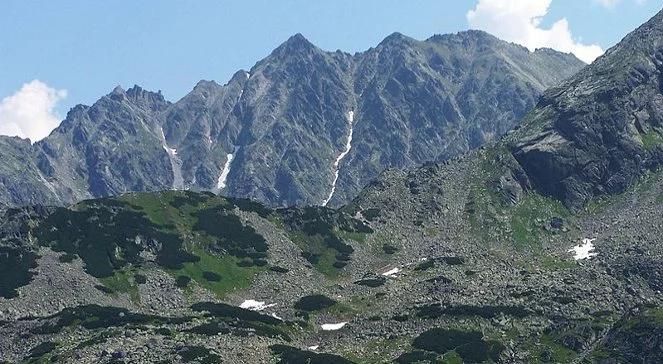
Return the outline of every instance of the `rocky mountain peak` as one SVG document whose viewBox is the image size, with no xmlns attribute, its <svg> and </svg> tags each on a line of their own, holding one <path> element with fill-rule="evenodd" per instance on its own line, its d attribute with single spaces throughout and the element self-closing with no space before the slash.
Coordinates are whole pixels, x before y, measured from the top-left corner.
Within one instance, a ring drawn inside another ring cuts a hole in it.
<svg viewBox="0 0 663 364">
<path fill-rule="evenodd" d="M 630 34 L 603 56 L 558 87 L 547 92 L 529 118 L 525 128 L 518 133 L 519 139 L 513 143 L 512 151 L 540 192 L 555 197 L 571 207 L 580 207 L 596 196 L 618 194 L 633 184 L 642 174 L 663 164 L 663 95 L 660 90 L 663 77 L 663 27 L 660 13 L 651 20 Z"/>
<path fill-rule="evenodd" d="M 107 97 L 115 101 L 121 101 L 126 98 L 126 91 L 122 86 L 118 85 L 107 95 Z"/>
<path fill-rule="evenodd" d="M 416 40 L 395 32 L 375 48 L 352 56 L 342 52 L 324 52 L 300 34 L 294 35 L 248 72 L 240 70 L 225 84 L 201 80 L 190 93 L 173 105 L 165 101 L 163 95 L 135 86 L 128 90 L 119 87 L 90 107 L 72 111 L 66 121 L 42 144 L 44 154 L 39 153 L 41 171 L 51 177 L 63 202 L 127 192 L 179 188 L 218 191 L 230 196 L 252 198 L 276 206 L 319 204 L 332 193 L 331 207 L 350 200 L 386 167 L 409 168 L 424 162 L 445 160 L 500 136 L 515 126 L 544 90 L 570 75 L 582 66 L 569 56 L 533 57 L 507 43 L 496 40 L 495 52 L 478 53 L 454 36 L 446 38 L 458 40 L 441 45 Z"/>
<path fill-rule="evenodd" d="M 164 98 L 160 90 L 158 92 L 154 92 L 145 90 L 138 85 L 134 85 L 133 87 L 126 91 L 127 98 L 132 102 L 142 107 L 157 110 L 161 109 L 169 104 Z"/>
<path fill-rule="evenodd" d="M 295 54 L 304 54 L 314 52 L 320 50 L 300 33 L 298 33 L 292 36 L 277 48 L 276 48 L 272 54 L 273 55 L 281 57 L 287 57 L 291 56 Z"/>
<path fill-rule="evenodd" d="M 405 46 L 417 42 L 416 40 L 403 34 L 399 32 L 394 32 L 388 36 L 384 39 L 382 41 L 379 45 L 379 47 L 392 47 Z"/>
<path fill-rule="evenodd" d="M 426 41 L 441 44 L 457 43 L 476 44 L 495 45 L 506 44 L 505 42 L 484 31 L 478 30 L 467 30 L 452 34 L 438 34 L 433 36 Z"/>
<path fill-rule="evenodd" d="M 228 84 L 236 82 L 243 82 L 247 80 L 250 76 L 249 72 L 244 70 L 240 70 L 236 72 L 235 72 Z"/>
<path fill-rule="evenodd" d="M 117 94 L 118 95 L 124 95 L 126 94 L 126 90 L 120 85 L 117 85 L 111 92 L 109 95 Z"/>
<path fill-rule="evenodd" d="M 194 86 L 192 93 L 208 92 L 212 90 L 218 89 L 222 87 L 221 85 L 220 85 L 216 82 L 212 80 L 201 80 Z"/>
</svg>

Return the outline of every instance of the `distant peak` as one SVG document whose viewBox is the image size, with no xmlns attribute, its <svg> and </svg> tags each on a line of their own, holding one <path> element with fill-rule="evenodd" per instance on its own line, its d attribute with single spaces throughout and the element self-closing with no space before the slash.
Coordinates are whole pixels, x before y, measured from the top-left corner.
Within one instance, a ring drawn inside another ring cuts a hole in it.
<svg viewBox="0 0 663 364">
<path fill-rule="evenodd" d="M 444 34 L 442 35 L 438 34 L 431 37 L 427 41 L 437 42 L 454 41 L 462 40 L 466 41 L 479 42 L 499 42 L 500 40 L 491 34 L 486 32 L 482 30 L 471 29 L 452 34 Z"/>
<path fill-rule="evenodd" d="M 120 102 L 125 99 L 126 99 L 127 95 L 125 89 L 119 85 L 118 85 L 106 96 L 112 100 Z"/>
<path fill-rule="evenodd" d="M 573 53 L 569 52 L 564 52 L 560 51 L 547 47 L 541 47 L 543 48 L 539 48 L 535 49 L 534 53 L 544 54 L 551 55 L 563 55 L 572 57 L 577 58 Z"/>
<path fill-rule="evenodd" d="M 242 82 L 246 81 L 250 76 L 250 73 L 244 70 L 239 70 L 233 75 L 230 82 L 238 82 L 236 81 Z"/>
<path fill-rule="evenodd" d="M 143 92 L 144 90 L 143 88 L 137 85 L 134 85 L 133 87 L 128 90 L 127 89 L 127 94 L 131 94 L 132 93 L 134 94 Z"/>
<path fill-rule="evenodd" d="M 406 36 L 399 32 L 394 32 L 385 38 L 385 40 L 392 40 L 405 39 L 406 37 Z"/>
<path fill-rule="evenodd" d="M 194 90 L 201 89 L 205 89 L 213 87 L 217 87 L 219 86 L 215 81 L 211 80 L 200 80 L 196 85 L 194 88 Z"/>
<path fill-rule="evenodd" d="M 148 91 L 137 85 L 134 85 L 133 87 L 126 91 L 127 98 L 133 102 L 140 104 L 149 105 L 160 105 L 166 102 L 160 90 L 156 92 Z"/>
<path fill-rule="evenodd" d="M 275 50 L 274 54 L 286 55 L 290 53 L 297 53 L 305 51 L 312 51 L 317 49 L 317 47 L 305 38 L 301 33 L 297 33 L 291 37 Z"/>
<path fill-rule="evenodd" d="M 126 93 L 126 92 L 122 86 L 118 85 L 112 90 L 111 94 L 121 95 L 125 95 Z"/>
<path fill-rule="evenodd" d="M 407 36 L 399 32 L 394 32 L 385 38 L 385 39 L 379 44 L 383 46 L 388 45 L 399 44 L 408 43 L 414 41 L 414 39 Z"/>
<path fill-rule="evenodd" d="M 469 29 L 467 30 L 458 32 L 457 34 L 460 35 L 464 35 L 462 34 L 479 37 L 484 37 L 495 38 L 493 35 L 485 31 L 477 29 Z"/>
<path fill-rule="evenodd" d="M 311 43 L 300 33 L 296 33 L 296 34 L 290 37 L 286 42 L 287 43 L 296 43 L 294 44 L 303 43 Z"/>
</svg>

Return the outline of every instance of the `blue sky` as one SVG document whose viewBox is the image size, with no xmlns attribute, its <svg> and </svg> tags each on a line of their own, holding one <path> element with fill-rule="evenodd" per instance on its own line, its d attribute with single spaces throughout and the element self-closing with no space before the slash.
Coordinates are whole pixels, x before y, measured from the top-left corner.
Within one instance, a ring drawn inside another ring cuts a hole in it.
<svg viewBox="0 0 663 364">
<path fill-rule="evenodd" d="M 201 79 L 212 79 L 224 84 L 236 70 L 249 68 L 292 34 L 299 32 L 321 48 L 329 50 L 361 51 L 373 46 L 390 33 L 398 31 L 418 39 L 424 39 L 434 34 L 466 30 L 469 26 L 467 14 L 480 0 L 152 0 L 124 0 L 102 1 L 78 0 L 1 0 L 0 9 L 0 100 L 15 93 L 31 80 L 40 80 L 44 85 L 68 92 L 57 94 L 54 110 L 63 115 L 68 108 L 78 103 L 90 104 L 119 84 L 127 88 L 136 83 L 150 90 L 162 90 L 167 99 L 174 101 L 186 94 Z M 517 4 L 549 3 L 538 27 L 549 28 L 565 17 L 574 41 L 585 44 L 595 44 L 605 49 L 619 41 L 628 32 L 654 15 L 663 5 L 662 0 L 518 0 Z M 513 3 L 517 0 L 481 0 L 487 3 Z"/>
</svg>

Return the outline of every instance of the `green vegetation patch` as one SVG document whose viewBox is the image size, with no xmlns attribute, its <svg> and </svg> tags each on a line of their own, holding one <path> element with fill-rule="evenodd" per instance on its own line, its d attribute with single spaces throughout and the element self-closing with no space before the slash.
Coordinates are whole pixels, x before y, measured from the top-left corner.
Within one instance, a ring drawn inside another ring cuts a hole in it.
<svg viewBox="0 0 663 364">
<path fill-rule="evenodd" d="M 240 262 L 235 257 L 207 252 L 199 246 L 194 246 L 191 251 L 201 258 L 198 262 L 185 263 L 181 269 L 172 272 L 177 277 L 178 287 L 183 288 L 187 287 L 192 280 L 204 288 L 222 297 L 225 293 L 249 286 L 256 274 L 260 272 L 260 268 L 251 265 L 243 267 Z M 187 278 L 186 282 L 182 281 Z"/>
<path fill-rule="evenodd" d="M 361 242 L 365 241 L 365 235 L 373 233 L 372 229 L 359 220 L 355 219 L 340 211 L 317 207 L 309 207 L 301 209 L 294 208 L 279 210 L 291 240 L 302 249 L 302 256 L 324 274 L 335 277 L 350 261 L 354 248 L 343 241 L 344 238 Z"/>
<path fill-rule="evenodd" d="M 123 326 L 127 325 L 156 324 L 175 324 L 188 321 L 188 318 L 168 318 L 158 316 L 132 313 L 126 309 L 114 307 L 107 307 L 96 305 L 88 305 L 72 308 L 67 308 L 56 314 L 43 319 L 44 323 L 31 331 L 36 334 L 52 334 L 60 332 L 63 328 L 78 326 L 88 329 L 94 329 Z"/>
<path fill-rule="evenodd" d="M 130 264 L 135 265 L 141 263 L 140 252 L 150 244 L 158 244 L 157 255 L 157 262 L 164 267 L 178 269 L 185 263 L 200 259 L 183 249 L 183 242 L 177 234 L 165 231 L 151 221 L 141 212 L 132 209 L 122 202 L 109 199 L 84 202 L 75 209 L 60 208 L 36 228 L 35 235 L 40 243 L 50 247 L 56 251 L 79 256 L 84 262 L 86 272 L 98 278 L 113 276 L 115 270 L 120 270 Z"/>
<path fill-rule="evenodd" d="M 656 130 L 650 130 L 649 132 L 641 135 L 643 145 L 646 150 L 652 150 L 660 146 L 663 146 L 663 135 Z"/>
<path fill-rule="evenodd" d="M 202 303 L 197 303 L 191 306 L 191 309 L 196 312 L 206 312 L 209 317 L 233 319 L 248 321 L 262 322 L 263 323 L 273 325 L 278 325 L 284 322 L 276 318 L 253 311 L 221 303 L 201 302 Z"/>
<path fill-rule="evenodd" d="M 0 247 L 0 297 L 8 299 L 18 297 L 17 289 L 30 283 L 35 274 L 32 270 L 37 267 L 37 254 L 16 241 L 15 244 L 11 243 Z"/>
<path fill-rule="evenodd" d="M 247 200 L 228 199 L 208 193 L 198 193 L 187 191 L 168 191 L 159 193 L 133 193 L 114 199 L 103 199 L 83 202 L 70 209 L 58 209 L 35 229 L 35 235 L 40 243 L 73 258 L 77 256 L 83 260 L 86 272 L 102 280 L 104 289 L 110 293 L 127 292 L 137 299 L 137 282 L 128 272 L 140 269 L 145 262 L 141 254 L 146 251 L 155 256 L 156 263 L 177 278 L 178 287 L 187 287 L 192 280 L 219 296 L 250 285 L 257 273 L 267 269 L 268 244 L 264 238 L 234 214 L 235 208 L 269 217 L 274 211 Z M 189 277 L 186 283 L 182 277 Z"/>
<path fill-rule="evenodd" d="M 210 246 L 210 249 L 215 252 L 228 254 L 241 259 L 245 258 L 251 260 L 254 265 L 264 266 L 263 262 L 266 260 L 268 247 L 266 240 L 251 227 L 243 224 L 237 216 L 227 214 L 225 207 L 214 207 L 197 212 L 195 215 L 198 221 L 194 226 L 194 230 L 201 231 L 216 239 Z"/>
<path fill-rule="evenodd" d="M 284 345 L 273 345 L 269 347 L 273 354 L 279 357 L 280 360 L 276 363 L 283 364 L 352 364 L 355 363 L 343 357 L 334 354 L 318 353 L 307 351 Z"/>
<path fill-rule="evenodd" d="M 522 173 L 518 164 L 508 150 L 504 148 L 495 148 L 487 150 L 479 169 L 478 176 L 470 187 L 470 193 L 465 209 L 474 235 L 480 237 L 487 244 L 501 239 L 512 242 L 516 248 L 525 249 L 540 246 L 545 239 L 562 231 L 551 226 L 561 224 L 573 214 L 560 202 L 551 198 L 542 196 L 532 191 L 523 191 L 519 194 L 502 185 L 501 181 L 506 179 L 517 186 L 516 180 Z"/>
<path fill-rule="evenodd" d="M 527 247 L 538 246 L 545 235 L 551 235 L 550 231 L 546 229 L 546 225 L 553 219 L 570 216 L 570 212 L 561 202 L 533 193 L 529 193 L 513 210 L 510 220 L 511 229 L 513 238 L 517 246 L 523 248 Z"/>
<path fill-rule="evenodd" d="M 577 266 L 576 262 L 566 259 L 550 256 L 544 256 L 541 262 L 542 267 L 546 269 L 553 270 L 564 270 L 573 268 Z"/>
<path fill-rule="evenodd" d="M 597 339 L 605 336 L 605 334 L 612 326 L 615 320 L 615 315 L 608 311 L 594 313 L 592 318 L 588 319 L 564 322 L 553 326 L 546 329 L 544 333 L 538 337 L 533 338 L 532 342 L 525 345 L 532 356 L 529 360 L 534 363 L 565 363 L 572 362 L 584 353 L 591 347 Z"/>
<path fill-rule="evenodd" d="M 338 303 L 338 302 L 323 295 L 317 294 L 315 295 L 311 295 L 300 298 L 294 305 L 295 309 L 308 312 L 319 311 L 331 308 Z"/>
<path fill-rule="evenodd" d="M 37 358 L 41 358 L 49 354 L 53 351 L 58 347 L 58 344 L 54 342 L 47 341 L 40 344 L 32 348 L 29 353 L 29 358 L 33 359 Z"/>
<path fill-rule="evenodd" d="M 139 275 L 135 274 L 131 269 L 124 269 L 116 272 L 112 275 L 113 276 L 100 278 L 100 280 L 107 289 L 113 294 L 127 293 L 135 303 L 140 301 L 140 297 L 138 289 L 138 283 L 136 279 Z"/>
<path fill-rule="evenodd" d="M 388 280 L 384 277 L 378 277 L 374 278 L 368 278 L 360 280 L 354 282 L 355 284 L 372 288 L 376 288 L 382 286 L 387 283 L 385 282 Z"/>
<path fill-rule="evenodd" d="M 415 351 L 403 353 L 395 360 L 396 363 L 403 364 L 428 363 L 437 363 L 438 354 L 436 353 L 418 350 Z"/>
<path fill-rule="evenodd" d="M 505 350 L 505 346 L 496 341 L 485 341 L 480 332 L 468 332 L 456 330 L 451 330 L 439 328 L 435 328 L 427 331 L 416 337 L 411 345 L 415 348 L 424 351 L 447 355 L 454 353 L 458 355 L 464 362 L 471 363 L 494 362 L 499 361 L 501 353 Z"/>
<path fill-rule="evenodd" d="M 461 305 L 444 307 L 439 304 L 434 304 L 417 308 L 417 317 L 432 319 L 444 316 L 463 317 L 481 317 L 487 319 L 491 319 L 501 315 L 504 315 L 521 318 L 529 316 L 531 313 L 522 306 L 511 306 L 489 305 L 483 306 Z"/>
<path fill-rule="evenodd" d="M 220 303 L 203 302 L 192 305 L 192 310 L 199 312 L 205 312 L 210 321 L 197 326 L 187 331 L 194 333 L 211 336 L 231 332 L 236 335 L 243 336 L 255 335 L 273 338 L 278 338 L 287 341 L 292 341 L 289 334 L 290 324 L 274 317 L 266 315 L 253 311 Z"/>
</svg>

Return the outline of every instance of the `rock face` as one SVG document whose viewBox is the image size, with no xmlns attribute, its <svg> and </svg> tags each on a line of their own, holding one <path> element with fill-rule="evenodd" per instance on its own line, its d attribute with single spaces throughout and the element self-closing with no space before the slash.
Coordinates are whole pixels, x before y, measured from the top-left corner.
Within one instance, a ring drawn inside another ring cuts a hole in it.
<svg viewBox="0 0 663 364">
<path fill-rule="evenodd" d="M 648 170 L 652 170 L 663 163 L 663 40 L 663 13 L 659 14 L 626 37 L 622 42 L 592 64 L 559 86 L 547 91 L 526 123 L 526 131 L 518 135 L 518 141 L 512 145 L 513 154 L 523 167 L 537 189 L 544 194 L 563 200 L 567 206 L 580 207 L 594 196 L 615 194 L 623 191 Z"/>
<path fill-rule="evenodd" d="M 253 198 L 273 206 L 286 206 L 296 204 L 321 204 L 328 197 L 335 179 L 334 161 L 344 152 L 352 124 L 353 128 L 352 148 L 339 164 L 339 178 L 330 204 L 336 206 L 351 199 L 369 182 L 387 167 L 407 168 L 429 161 L 444 160 L 481 145 L 500 136 L 517 125 L 518 121 L 535 103 L 541 92 L 577 71 L 584 65 L 573 56 L 547 50 L 531 53 L 524 48 L 503 42 L 485 33 L 472 31 L 454 35 L 436 36 L 422 42 L 397 34 L 391 35 L 375 48 L 354 55 L 324 52 L 299 35 L 294 36 L 247 72 L 240 71 L 226 86 L 203 82 L 189 95 L 175 105 L 164 121 L 167 139 L 174 145 L 181 145 L 186 185 L 196 189 L 214 190 L 228 153 L 235 156 L 228 176 L 226 193 L 232 196 Z M 348 123 L 349 113 L 353 113 L 353 124 Z"/>
<path fill-rule="evenodd" d="M 76 106 L 52 135 L 34 145 L 14 139 L 0 138 L 9 158 L 0 167 L 0 202 L 10 206 L 35 203 L 64 204 L 87 198 L 109 196 L 131 191 L 154 191 L 174 188 L 213 191 L 236 197 L 250 197 L 272 206 L 321 205 L 335 188 L 329 204 L 335 207 L 355 197 L 364 186 L 386 168 L 407 168 L 429 161 L 442 161 L 494 140 L 516 126 L 544 90 L 560 82 L 585 66 L 573 56 L 545 49 L 532 52 L 475 30 L 419 41 L 394 33 L 376 47 L 361 53 L 325 52 L 297 34 L 248 71 L 238 71 L 226 85 L 202 80 L 191 93 L 172 105 L 160 95 L 135 87 L 127 91 L 118 88 L 91 106 Z M 351 148 L 346 151 L 351 125 L 353 136 Z M 25 160 L 29 155 L 28 168 L 11 160 Z"/>
<path fill-rule="evenodd" d="M 170 150 L 165 146 L 159 116 L 169 105 L 160 94 L 145 91 L 137 86 L 126 91 L 119 87 L 90 107 L 79 106 L 71 110 L 61 125 L 48 137 L 35 145 L 38 165 L 47 180 L 51 181 L 62 201 L 75 201 L 90 197 L 116 195 L 130 191 L 163 189 L 173 185 L 173 174 L 169 154 Z"/>
<path fill-rule="evenodd" d="M 15 206 L 30 205 L 39 203 L 50 204 L 56 204 L 61 203 L 60 197 L 54 189 L 53 185 L 49 183 L 41 172 L 37 161 L 34 149 L 28 140 L 12 137 L 0 136 L 0 154 L 2 157 L 0 160 L 0 207 L 4 205 Z"/>
</svg>

